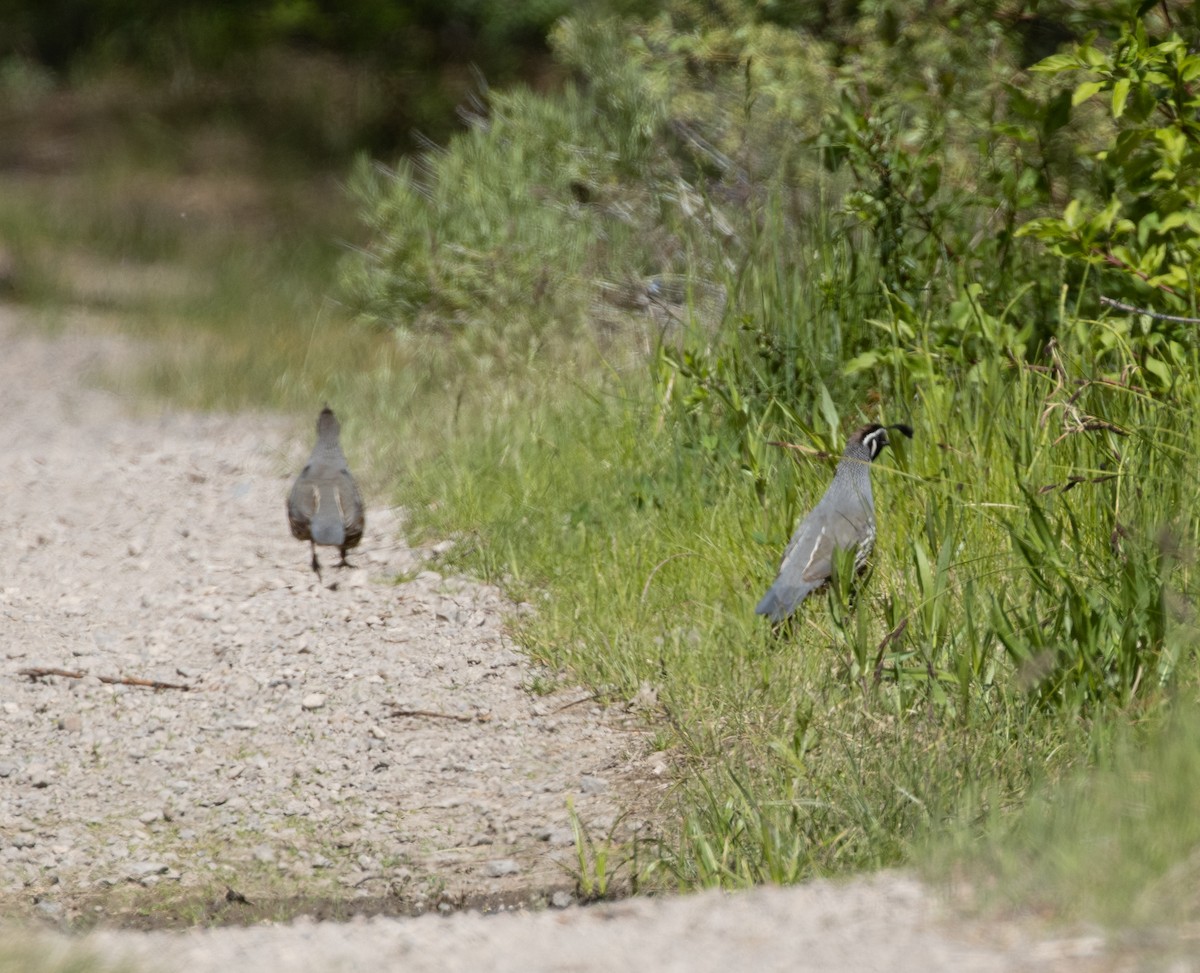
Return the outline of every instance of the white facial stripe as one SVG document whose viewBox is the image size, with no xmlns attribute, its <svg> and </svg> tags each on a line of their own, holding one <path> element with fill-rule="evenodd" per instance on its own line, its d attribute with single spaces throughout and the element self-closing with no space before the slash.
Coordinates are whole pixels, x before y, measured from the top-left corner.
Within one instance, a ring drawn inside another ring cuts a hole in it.
<svg viewBox="0 0 1200 973">
<path fill-rule="evenodd" d="M 872 460 L 877 456 L 884 446 L 888 445 L 888 440 L 885 428 L 880 428 L 869 433 L 863 437 L 863 442 L 868 448 Z"/>
</svg>

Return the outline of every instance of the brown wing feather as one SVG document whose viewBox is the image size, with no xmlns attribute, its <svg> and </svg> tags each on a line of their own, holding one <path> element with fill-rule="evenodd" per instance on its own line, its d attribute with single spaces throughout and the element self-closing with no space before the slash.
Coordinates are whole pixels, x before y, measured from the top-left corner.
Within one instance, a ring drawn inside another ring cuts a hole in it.
<svg viewBox="0 0 1200 973">
<path fill-rule="evenodd" d="M 360 542 L 365 526 L 365 515 L 362 500 L 355 481 L 347 469 L 339 472 L 336 485 L 338 504 L 342 514 L 342 520 L 345 531 L 345 540 L 343 550 L 353 548 Z"/>
<path fill-rule="evenodd" d="M 297 479 L 288 497 L 287 510 L 290 527 L 293 534 L 298 540 L 309 540 L 311 522 L 317 508 L 318 499 L 315 485 L 308 480 L 307 475 L 309 471 L 307 466 Z"/>
</svg>

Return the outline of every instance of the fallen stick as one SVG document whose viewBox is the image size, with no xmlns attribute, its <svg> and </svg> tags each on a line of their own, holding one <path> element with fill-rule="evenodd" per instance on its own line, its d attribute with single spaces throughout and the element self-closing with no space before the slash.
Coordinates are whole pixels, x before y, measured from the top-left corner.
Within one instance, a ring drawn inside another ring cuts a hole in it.
<svg viewBox="0 0 1200 973">
<path fill-rule="evenodd" d="M 585 703 L 599 700 L 600 696 L 597 692 L 583 697 L 564 704 L 559 706 L 552 711 L 555 713 L 560 713 L 572 707 Z"/>
<path fill-rule="evenodd" d="M 447 713 L 427 710 L 399 708 L 393 708 L 389 714 L 390 718 L 414 717 L 422 717 L 448 719 L 466 723 L 473 722 L 488 722 L 492 718 L 490 713 L 467 715 Z"/>
<path fill-rule="evenodd" d="M 167 689 L 173 689 L 183 691 L 189 691 L 193 688 L 189 685 L 172 683 L 135 677 L 103 676 L 96 677 L 103 683 L 151 688 L 156 690 Z M 18 674 L 34 679 L 50 676 L 59 676 L 67 678 L 82 679 L 88 674 L 84 671 L 77 671 L 48 667 L 28 667 L 18 670 Z"/>
</svg>

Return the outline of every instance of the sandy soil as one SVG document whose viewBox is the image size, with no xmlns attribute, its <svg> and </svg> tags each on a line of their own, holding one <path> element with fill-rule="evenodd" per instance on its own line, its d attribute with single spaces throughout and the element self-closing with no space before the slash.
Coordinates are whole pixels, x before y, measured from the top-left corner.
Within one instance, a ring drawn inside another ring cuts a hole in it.
<svg viewBox="0 0 1200 973">
<path fill-rule="evenodd" d="M 70 331 L 56 340 L 20 328 L 17 310 L 0 308 L 0 429 L 8 461 L 0 468 L 0 681 L 0 903 L 7 918 L 62 930 L 99 924 L 91 933 L 37 932 L 46 955 L 81 944 L 107 957 L 129 957 L 146 970 L 569 970 L 995 970 L 1117 969 L 1111 949 L 1096 934 L 1053 938 L 1022 924 L 985 925 L 957 920 L 915 879 L 894 873 L 847 883 L 570 907 L 575 887 L 571 807 L 592 835 L 651 833 L 665 793 L 666 764 L 648 745 L 635 714 L 598 708 L 579 690 L 538 697 L 528 690 L 538 674 L 505 639 L 503 617 L 512 607 L 493 589 L 438 573 L 426 553 L 405 546 L 397 512 L 372 506 L 354 570 L 328 571 L 323 587 L 308 569 L 308 548 L 290 538 L 283 509 L 288 484 L 310 447 L 314 417 L 217 417 L 157 409 L 147 414 L 87 381 L 90 368 L 117 366 L 134 352 L 118 341 Z M 506 906 L 501 916 L 457 909 L 470 905 Z M 127 929 L 202 922 L 217 928 Z"/>
</svg>

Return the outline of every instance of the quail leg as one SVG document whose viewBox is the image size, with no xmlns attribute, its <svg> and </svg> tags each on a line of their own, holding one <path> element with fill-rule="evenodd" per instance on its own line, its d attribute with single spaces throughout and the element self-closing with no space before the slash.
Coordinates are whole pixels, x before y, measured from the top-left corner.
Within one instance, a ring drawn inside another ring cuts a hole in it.
<svg viewBox="0 0 1200 973">
<path fill-rule="evenodd" d="M 315 542 L 310 541 L 312 552 L 312 557 L 311 566 L 318 578 L 319 583 L 322 581 L 320 567 L 315 548 Z"/>
</svg>

